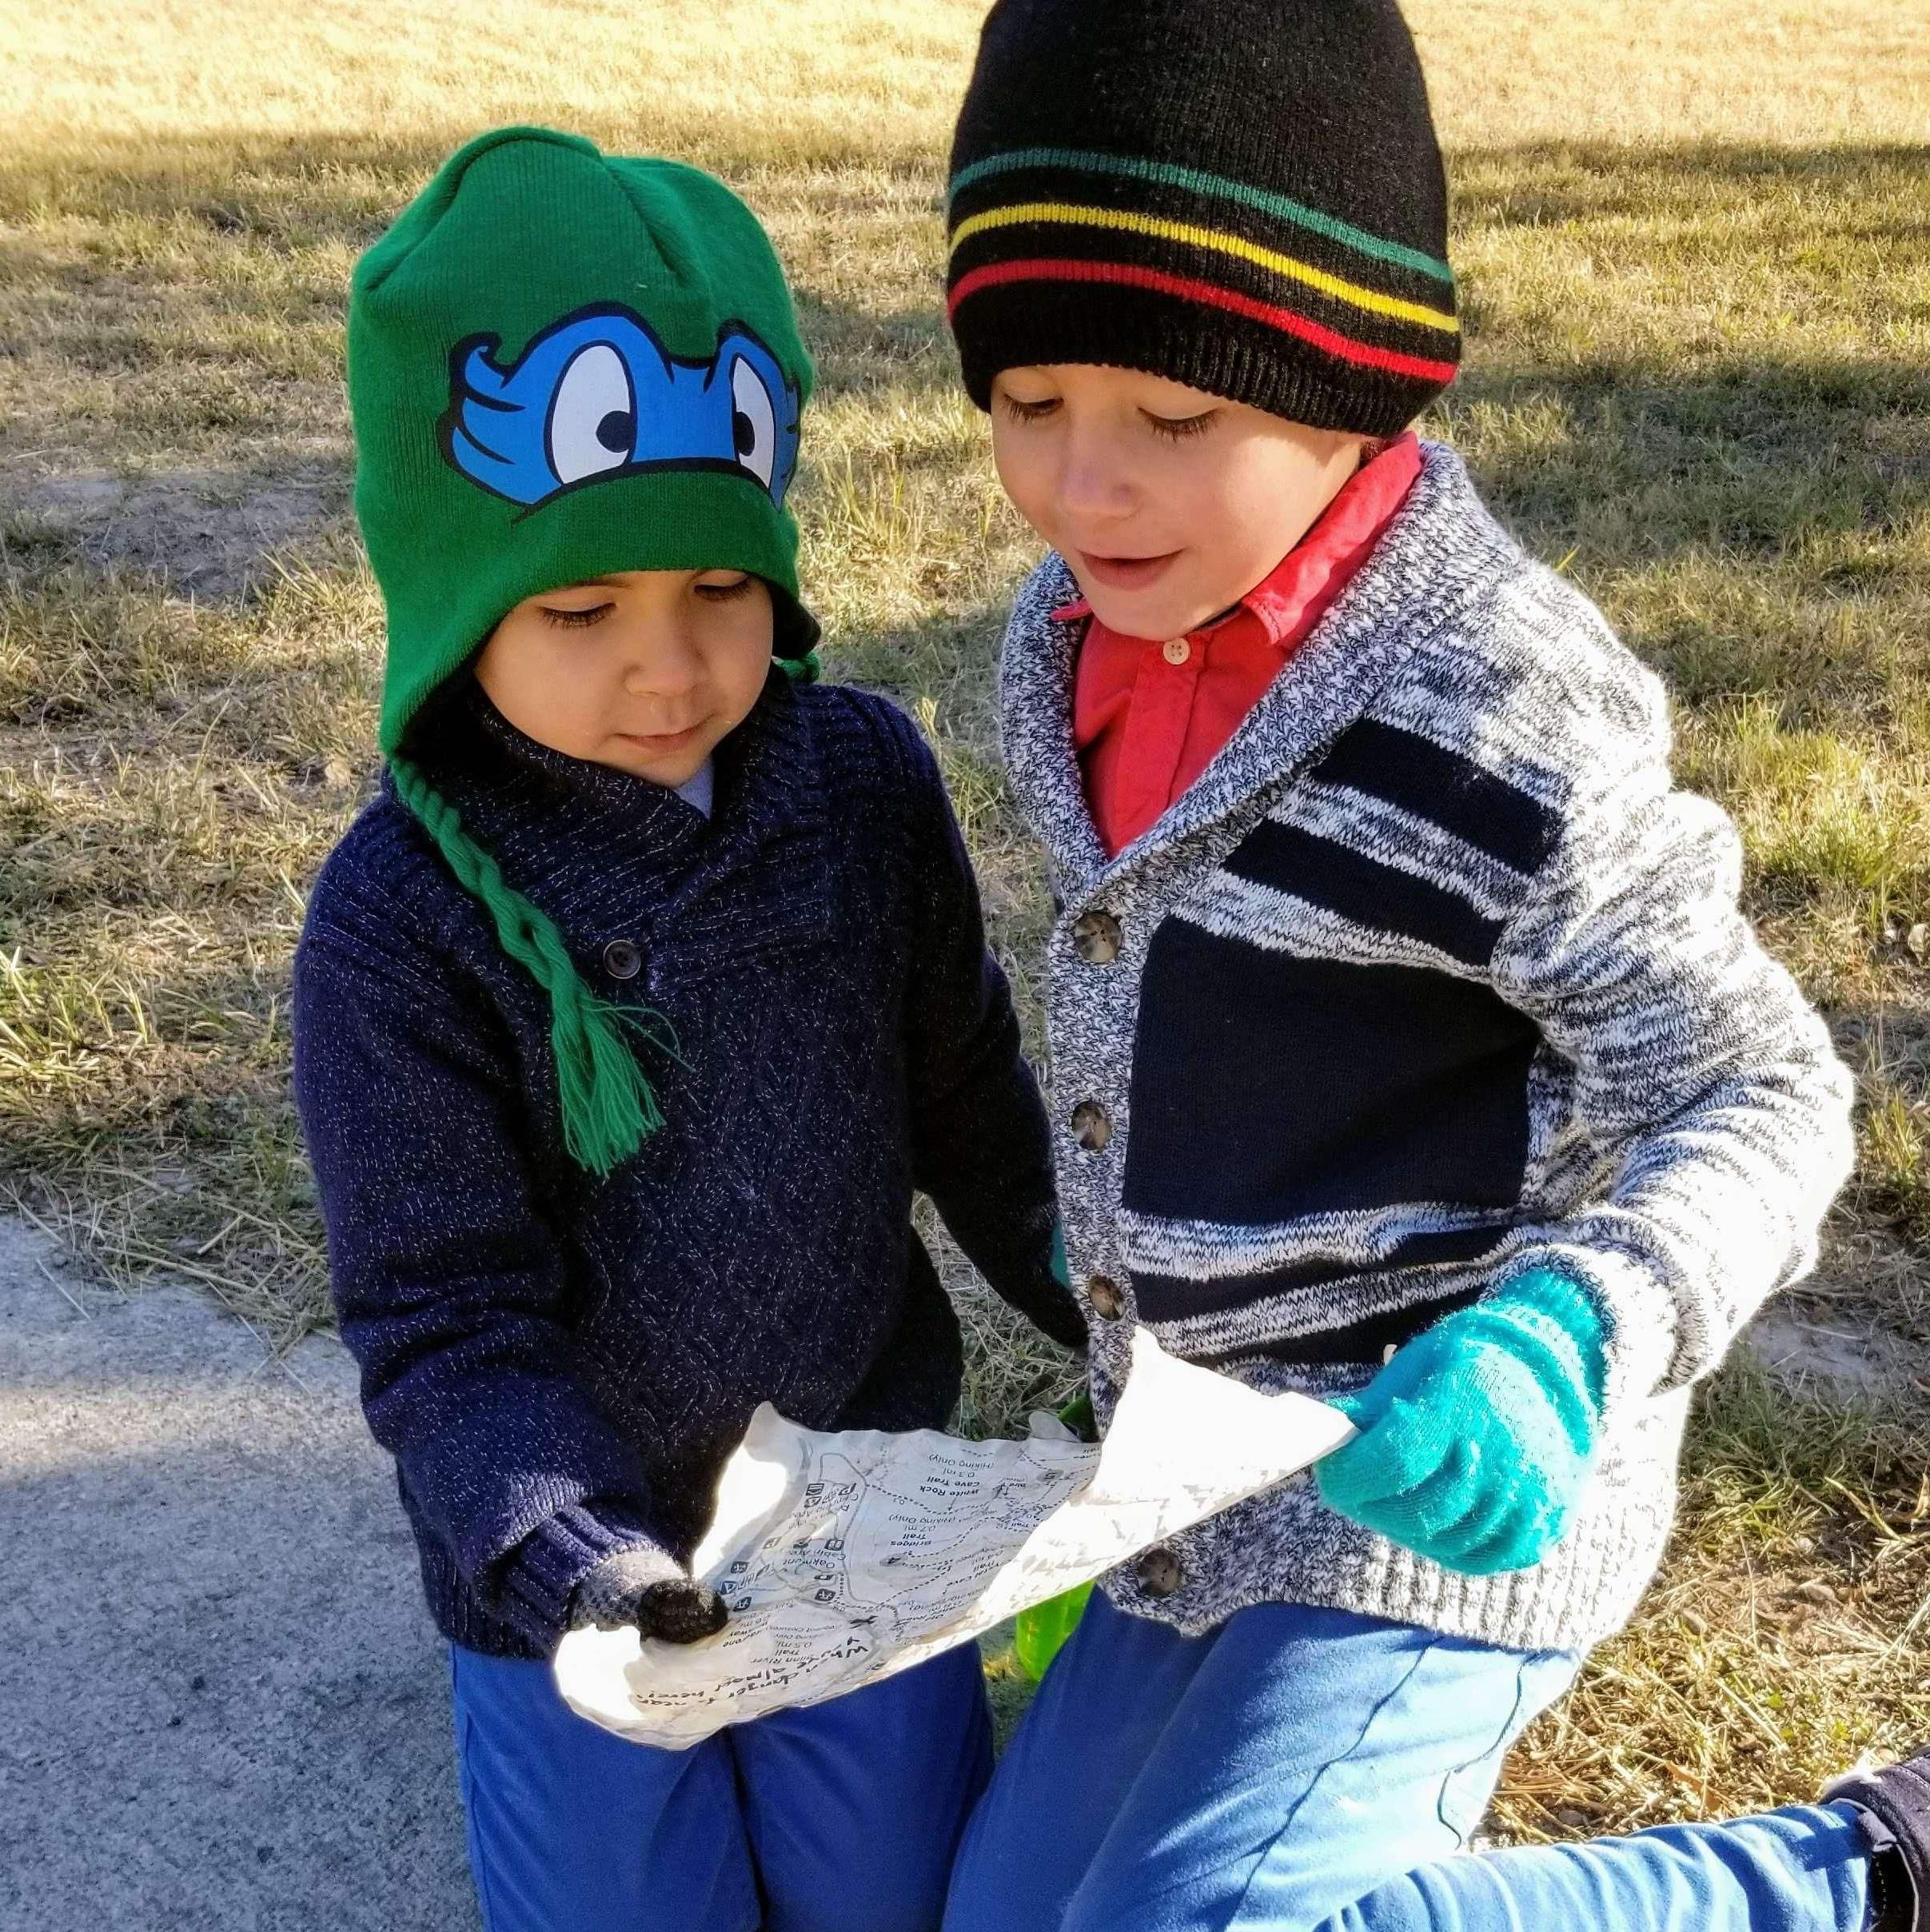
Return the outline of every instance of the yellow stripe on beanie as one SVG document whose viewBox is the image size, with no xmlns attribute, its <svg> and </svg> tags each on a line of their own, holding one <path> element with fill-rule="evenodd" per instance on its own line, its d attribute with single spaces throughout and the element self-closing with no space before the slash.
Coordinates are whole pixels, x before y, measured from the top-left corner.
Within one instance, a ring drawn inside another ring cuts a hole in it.
<svg viewBox="0 0 1930 1932">
<path fill-rule="evenodd" d="M 1035 202 L 988 210 L 960 223 L 951 236 L 953 252 L 976 234 L 1006 226 L 1025 224 L 1074 226 L 1125 231 L 1214 250 L 1254 263 L 1362 309 L 1449 333 L 1459 333 L 1459 321 L 1451 313 L 1388 295 L 1331 274 L 1310 264 L 1226 232 L 1127 210 L 1088 207 L 1056 202 Z"/>
</svg>

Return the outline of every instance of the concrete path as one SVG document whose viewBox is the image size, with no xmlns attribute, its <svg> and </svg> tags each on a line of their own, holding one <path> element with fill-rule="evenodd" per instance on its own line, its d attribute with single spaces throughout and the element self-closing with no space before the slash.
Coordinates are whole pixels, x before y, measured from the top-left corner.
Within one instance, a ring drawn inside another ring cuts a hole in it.
<svg viewBox="0 0 1930 1932">
<path fill-rule="evenodd" d="M 450 1750 L 445 1654 L 421 1605 L 413 1547 L 394 1502 L 389 1461 L 365 1437 L 348 1360 L 335 1343 L 313 1339 L 278 1367 L 241 1326 L 193 1295 L 162 1287 L 128 1299 L 82 1286 L 34 1231 L 0 1217 L 0 1925 L 23 1932 L 475 1932 Z"/>
</svg>

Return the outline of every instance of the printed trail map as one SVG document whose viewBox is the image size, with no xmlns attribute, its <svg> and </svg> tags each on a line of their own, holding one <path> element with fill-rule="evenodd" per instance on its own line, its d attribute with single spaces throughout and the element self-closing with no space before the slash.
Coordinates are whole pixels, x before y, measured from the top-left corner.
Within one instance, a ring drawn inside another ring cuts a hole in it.
<svg viewBox="0 0 1930 1932">
<path fill-rule="evenodd" d="M 555 1661 L 556 1682 L 572 1709 L 607 1729 L 637 1742 L 678 1749 L 774 1710 L 842 1695 L 972 1639 L 1028 1607 L 1096 1577 L 1154 1543 L 1301 1471 L 1354 1433 L 1338 1410 L 1293 1393 L 1267 1396 L 1168 1355 L 1143 1328 L 1134 1335 L 1130 1372 L 1103 1444 L 1079 1443 L 1050 1417 L 1035 1417 L 1028 1439 L 971 1442 L 937 1432 L 811 1432 L 761 1407 L 720 1479 L 716 1518 L 692 1568 L 722 1593 L 732 1614 L 722 1632 L 694 1646 L 641 1641 L 635 1630 L 576 1631 L 565 1638 Z"/>
</svg>

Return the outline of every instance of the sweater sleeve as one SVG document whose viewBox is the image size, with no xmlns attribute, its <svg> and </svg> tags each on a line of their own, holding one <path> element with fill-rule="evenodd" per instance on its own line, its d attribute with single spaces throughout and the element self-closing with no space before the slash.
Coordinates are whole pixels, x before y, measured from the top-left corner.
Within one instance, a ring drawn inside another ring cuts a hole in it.
<svg viewBox="0 0 1930 1932">
<path fill-rule="evenodd" d="M 1529 1231 L 1533 1244 L 1515 1267 L 1555 1267 L 1593 1291 L 1609 1327 L 1604 1419 L 1610 1427 L 1626 1403 L 1685 1385 L 1715 1367 L 1757 1306 L 1813 1264 L 1820 1220 L 1852 1166 L 1851 1084 L 1823 1025 L 1785 970 L 1764 952 L 1738 908 L 1741 845 L 1729 819 L 1709 800 L 1671 788 L 1665 701 L 1653 681 L 1641 673 L 1641 716 L 1596 731 L 1589 791 L 1573 805 L 1562 836 L 1503 935 L 1495 963 L 1499 990 L 1536 1020 L 1549 1044 L 1572 1064 L 1579 1119 L 1613 1175 L 1606 1197 Z"/>
<path fill-rule="evenodd" d="M 320 1196 L 341 1336 L 361 1369 L 363 1405 L 373 1436 L 393 1455 L 411 1508 L 490 1611 L 546 1651 L 560 1640 L 576 1584 L 614 1551 L 656 1544 L 648 1525 L 650 1496 L 638 1459 L 573 1372 L 562 1256 L 532 1181 L 520 1093 L 501 1019 L 428 956 L 412 959 L 390 930 L 395 913 L 324 876 L 297 956 L 293 991 L 295 1094 Z"/>
<path fill-rule="evenodd" d="M 911 862 L 916 920 L 906 1042 L 915 1184 L 931 1199 L 951 1232 L 997 1294 L 1052 1339 L 1075 1350 L 1086 1344 L 1085 1320 L 1055 1264 L 1057 1214 L 1049 1131 L 1036 1082 L 1021 1050 L 1020 1032 L 1006 977 L 987 945 L 976 882 L 935 759 L 907 723 L 903 731 L 913 769 Z"/>
</svg>

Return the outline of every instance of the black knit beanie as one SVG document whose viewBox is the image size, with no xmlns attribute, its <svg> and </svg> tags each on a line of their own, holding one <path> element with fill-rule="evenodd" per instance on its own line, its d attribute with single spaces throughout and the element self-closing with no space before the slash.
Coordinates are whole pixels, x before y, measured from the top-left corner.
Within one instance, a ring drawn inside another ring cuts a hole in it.
<svg viewBox="0 0 1930 1932">
<path fill-rule="evenodd" d="M 1398 432 L 1453 378 L 1461 348 L 1453 275 L 1446 261 L 1446 183 L 1417 51 L 1394 0 L 997 0 L 987 19 L 955 134 L 950 191 L 949 313 L 970 394 L 983 408 L 1001 369 L 1059 362 L 1102 363 L 1145 370 L 1310 425 L 1378 437 Z"/>
</svg>

